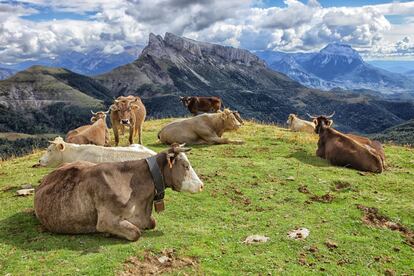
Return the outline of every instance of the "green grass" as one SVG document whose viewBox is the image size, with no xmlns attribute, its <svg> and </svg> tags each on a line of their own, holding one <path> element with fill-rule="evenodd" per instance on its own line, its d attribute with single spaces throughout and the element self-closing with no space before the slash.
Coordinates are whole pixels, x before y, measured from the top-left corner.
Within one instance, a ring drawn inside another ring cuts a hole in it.
<svg viewBox="0 0 414 276">
<path fill-rule="evenodd" d="M 160 214 L 155 214 L 158 224 L 155 230 L 146 232 L 137 242 L 129 242 L 114 238 L 107 238 L 100 234 L 88 235 L 58 235 L 40 231 L 39 223 L 29 209 L 33 207 L 33 196 L 22 198 L 13 196 L 18 186 L 27 183 L 37 185 L 40 179 L 52 169 L 31 167 L 43 152 L 0 163 L 0 189 L 15 187 L 0 193 L 0 274 L 25 275 L 33 274 L 44 275 L 82 274 L 95 275 L 110 275 L 122 271 L 124 261 L 131 256 L 141 256 L 147 250 L 158 253 L 167 248 L 174 248 L 179 256 L 193 256 L 199 260 L 198 272 L 208 274 L 263 274 L 267 273 L 291 275 L 319 274 L 362 275 L 383 274 L 387 268 L 399 274 L 414 274 L 414 249 L 404 243 L 404 239 L 399 233 L 387 229 L 370 227 L 361 222 L 362 212 L 356 208 L 357 204 L 375 207 L 394 221 L 414 230 L 414 149 L 385 145 L 388 170 L 380 175 L 373 174 L 361 175 L 356 170 L 334 167 L 315 156 L 317 137 L 309 134 L 295 133 L 274 126 L 257 124 L 249 122 L 237 132 L 224 136 L 246 140 L 246 145 L 195 146 L 188 156 L 196 171 L 205 183 L 205 190 L 198 194 L 184 194 L 167 190 L 165 202 L 166 210 Z M 158 152 L 166 147 L 157 143 L 156 136 L 158 129 L 170 120 L 147 121 L 144 128 L 144 144 Z M 298 192 L 300 185 L 306 185 L 313 194 L 322 195 L 330 191 L 335 197 L 331 203 L 314 202 L 309 200 L 309 195 Z M 304 241 L 289 240 L 286 236 L 287 232 L 297 227 L 307 227 L 311 235 Z M 251 234 L 262 234 L 270 237 L 270 241 L 264 244 L 246 245 L 241 242 Z M 331 191 L 335 181 L 346 181 L 352 186 L 342 191 Z M 339 248 L 330 250 L 323 244 L 329 239 L 336 243 Z M 313 245 L 319 250 L 314 254 L 308 250 Z M 288 180 L 293 175 L 294 180 Z"/>
</svg>

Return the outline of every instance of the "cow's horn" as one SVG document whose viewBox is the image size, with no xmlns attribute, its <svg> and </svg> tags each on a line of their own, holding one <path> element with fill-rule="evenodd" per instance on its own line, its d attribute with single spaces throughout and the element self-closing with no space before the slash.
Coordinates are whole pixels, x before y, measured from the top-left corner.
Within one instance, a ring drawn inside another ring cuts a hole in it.
<svg viewBox="0 0 414 276">
<path fill-rule="evenodd" d="M 95 113 L 91 110 L 92 115 L 96 115 L 98 113 Z"/>
<path fill-rule="evenodd" d="M 107 114 L 111 111 L 111 107 L 109 107 L 110 108 L 106 111 L 102 113 Z"/>
<path fill-rule="evenodd" d="M 331 118 L 335 115 L 335 111 L 332 111 L 334 112 L 330 115 L 325 117 L 327 118 Z"/>
<path fill-rule="evenodd" d="M 314 116 L 313 116 L 308 113 L 306 113 L 307 115 L 308 116 L 313 119 L 316 119 L 318 117 Z"/>
</svg>

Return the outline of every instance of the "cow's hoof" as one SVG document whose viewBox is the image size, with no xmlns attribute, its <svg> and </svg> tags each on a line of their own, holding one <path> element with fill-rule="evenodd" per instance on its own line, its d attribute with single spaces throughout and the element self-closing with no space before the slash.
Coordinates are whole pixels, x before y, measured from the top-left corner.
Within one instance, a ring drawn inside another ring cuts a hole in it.
<svg viewBox="0 0 414 276">
<path fill-rule="evenodd" d="M 235 144 L 240 145 L 245 143 L 245 141 L 241 140 L 236 140 L 232 142 Z"/>
</svg>

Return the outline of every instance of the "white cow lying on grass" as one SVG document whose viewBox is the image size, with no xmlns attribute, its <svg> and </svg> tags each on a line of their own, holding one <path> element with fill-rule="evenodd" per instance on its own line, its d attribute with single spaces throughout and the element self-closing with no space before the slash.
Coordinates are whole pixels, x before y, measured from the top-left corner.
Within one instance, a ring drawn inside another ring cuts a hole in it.
<svg viewBox="0 0 414 276">
<path fill-rule="evenodd" d="M 290 114 L 288 118 L 287 123 L 289 127 L 292 131 L 301 132 L 315 133 L 315 124 L 312 122 L 306 121 L 299 118 L 294 114 Z"/>
<path fill-rule="evenodd" d="M 77 161 L 86 161 L 94 163 L 112 162 L 116 162 L 143 159 L 157 154 L 153 151 L 139 144 L 133 144 L 128 147 L 106 147 L 87 144 L 88 145 L 82 145 L 67 143 L 60 137 L 56 137 L 54 141 L 50 141 L 51 145 L 47 148 L 47 152 L 39 159 L 40 166 L 56 167 L 64 163 L 69 163 Z"/>
</svg>

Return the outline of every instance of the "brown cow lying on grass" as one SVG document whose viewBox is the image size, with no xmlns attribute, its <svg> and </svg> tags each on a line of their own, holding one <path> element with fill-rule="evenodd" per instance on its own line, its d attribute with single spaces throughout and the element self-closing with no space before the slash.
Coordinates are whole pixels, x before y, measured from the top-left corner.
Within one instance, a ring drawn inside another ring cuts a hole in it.
<svg viewBox="0 0 414 276">
<path fill-rule="evenodd" d="M 240 128 L 243 122 L 238 112 L 226 109 L 222 112 L 211 114 L 202 114 L 191 118 L 178 120 L 168 124 L 169 125 L 164 126 L 158 134 L 158 137 L 162 143 L 169 144 L 175 143 L 198 144 L 226 144 L 230 143 L 237 144 L 245 143 L 240 140 L 231 140 L 227 138 L 222 138 L 223 133 L 229 131 L 234 131 Z"/>
<path fill-rule="evenodd" d="M 129 143 L 133 145 L 133 139 L 138 133 L 138 143 L 142 145 L 142 130 L 143 124 L 145 120 L 146 114 L 146 109 L 140 98 L 131 95 L 126 97 L 122 96 L 118 97 L 111 106 L 110 109 L 111 110 L 110 117 L 115 140 L 115 145 L 118 146 L 119 142 L 119 129 L 123 134 L 123 129 L 125 126 L 129 126 Z"/>
<path fill-rule="evenodd" d="M 69 131 L 66 136 L 66 142 L 76 144 L 92 144 L 102 146 L 109 146 L 109 139 L 110 135 L 106 123 L 106 116 L 109 111 L 103 112 L 105 111 L 99 111 L 95 113 L 91 111 L 93 116 L 91 118 L 92 125 L 88 125 L 82 126 L 74 130 Z"/>
<path fill-rule="evenodd" d="M 317 156 L 328 160 L 332 164 L 338 166 L 350 167 L 359 170 L 380 173 L 384 170 L 384 161 L 382 155 L 385 158 L 381 145 L 381 152 L 376 141 L 372 142 L 368 138 L 352 135 L 347 135 L 335 130 L 331 126 L 333 121 L 329 119 L 333 116 L 334 112 L 331 116 L 309 116 L 314 119 L 314 122 L 316 126 L 315 131 L 319 135 L 318 148 L 316 152 Z"/>
<path fill-rule="evenodd" d="M 96 164 L 84 161 L 80 161 L 64 165 L 44 177 L 40 185 L 36 190 L 34 200 L 35 214 L 45 228 L 51 232 L 71 234 L 102 232 L 109 233 L 133 241 L 137 240 L 141 234 L 141 230 L 152 229 L 156 226 L 156 220 L 151 216 L 154 198 L 164 193 L 155 187 L 155 182 L 146 160 L 138 160 L 134 161 L 116 162 Z M 191 149 L 174 145 L 169 149 L 156 155 L 154 161 L 158 165 L 160 174 L 163 178 L 163 186 L 171 188 L 176 191 L 196 193 L 202 190 L 203 184 L 191 166 L 185 153 Z"/>
<path fill-rule="evenodd" d="M 200 112 L 216 112 L 221 109 L 222 102 L 220 98 L 218 97 L 212 97 L 192 96 L 187 96 L 183 97 L 180 97 L 181 102 L 186 106 L 191 113 L 195 116 Z"/>
</svg>

